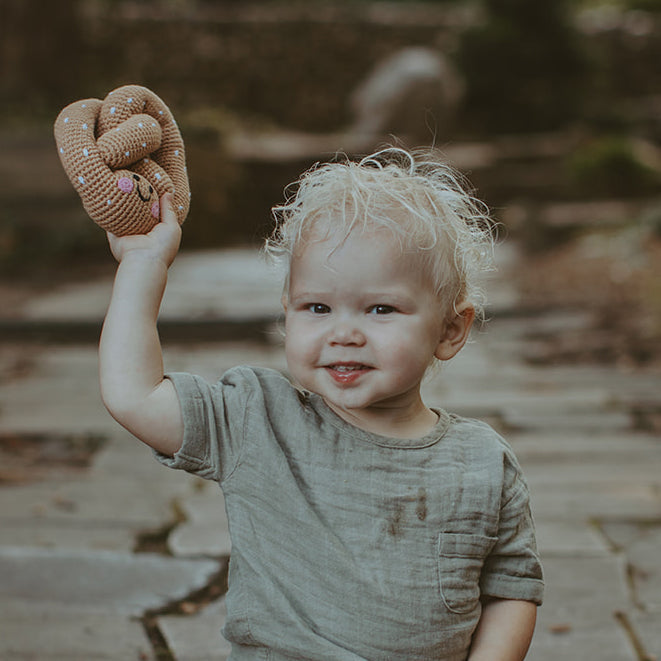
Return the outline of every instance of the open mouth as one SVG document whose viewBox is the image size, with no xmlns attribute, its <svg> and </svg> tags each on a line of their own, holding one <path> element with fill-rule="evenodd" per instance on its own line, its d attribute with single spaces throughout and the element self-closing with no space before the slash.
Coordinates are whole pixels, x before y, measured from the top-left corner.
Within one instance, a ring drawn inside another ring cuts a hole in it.
<svg viewBox="0 0 661 661">
<path fill-rule="evenodd" d="M 336 363 L 325 366 L 325 368 L 332 378 L 339 383 L 347 384 L 348 383 L 352 383 L 359 379 L 361 376 L 373 369 L 371 366 L 359 363 Z"/>
</svg>

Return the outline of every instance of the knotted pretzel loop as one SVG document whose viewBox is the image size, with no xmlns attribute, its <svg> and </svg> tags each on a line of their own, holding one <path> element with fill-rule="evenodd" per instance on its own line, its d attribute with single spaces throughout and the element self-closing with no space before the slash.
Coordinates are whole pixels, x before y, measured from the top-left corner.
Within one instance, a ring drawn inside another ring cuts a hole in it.
<svg viewBox="0 0 661 661">
<path fill-rule="evenodd" d="M 60 159 L 67 175 L 78 193 L 89 216 L 104 229 L 118 236 L 147 233 L 160 221 L 159 198 L 167 192 L 173 193 L 175 211 L 181 225 L 188 214 L 190 193 L 185 163 L 185 151 L 182 137 L 170 110 L 158 96 L 146 87 L 127 85 L 110 92 L 104 100 L 88 99 L 75 102 L 64 108 L 57 117 L 54 131 Z"/>
</svg>

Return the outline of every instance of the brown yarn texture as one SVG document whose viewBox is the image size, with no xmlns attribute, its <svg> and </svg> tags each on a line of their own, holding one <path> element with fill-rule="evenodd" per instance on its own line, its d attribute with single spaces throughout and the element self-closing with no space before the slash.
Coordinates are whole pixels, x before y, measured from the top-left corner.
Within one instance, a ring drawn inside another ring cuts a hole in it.
<svg viewBox="0 0 661 661">
<path fill-rule="evenodd" d="M 87 99 L 71 103 L 60 112 L 53 127 L 60 160 L 66 173 L 78 194 L 88 215 L 102 228 L 118 236 L 147 233 L 160 221 L 159 198 L 167 192 L 173 193 L 175 209 L 180 225 L 187 217 L 190 201 L 190 191 L 186 168 L 184 143 L 174 117 L 163 101 L 152 90 L 136 85 L 127 85 L 111 91 L 104 100 Z"/>
</svg>

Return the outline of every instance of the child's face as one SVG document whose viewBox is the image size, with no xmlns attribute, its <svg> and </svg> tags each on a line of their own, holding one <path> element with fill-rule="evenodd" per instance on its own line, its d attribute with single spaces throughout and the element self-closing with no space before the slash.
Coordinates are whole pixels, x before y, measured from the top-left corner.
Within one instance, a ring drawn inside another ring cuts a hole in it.
<svg viewBox="0 0 661 661">
<path fill-rule="evenodd" d="M 308 242 L 294 257 L 291 264 L 289 291 L 284 300 L 286 312 L 286 354 L 290 373 L 306 389 L 321 395 L 328 405 L 343 418 L 360 426 L 361 419 L 371 419 L 375 415 L 399 415 L 412 417 L 430 412 L 421 402 L 420 383 L 436 352 L 444 332 L 445 313 L 415 254 L 405 254 L 387 230 L 363 233 L 353 232 L 341 246 L 335 238 Z"/>
</svg>

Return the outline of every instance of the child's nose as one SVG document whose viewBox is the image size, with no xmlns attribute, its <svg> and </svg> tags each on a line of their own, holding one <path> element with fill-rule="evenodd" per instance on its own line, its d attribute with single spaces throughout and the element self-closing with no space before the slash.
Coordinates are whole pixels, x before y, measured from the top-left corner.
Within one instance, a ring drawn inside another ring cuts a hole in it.
<svg viewBox="0 0 661 661">
<path fill-rule="evenodd" d="M 336 323 L 331 330 L 329 336 L 329 343 L 332 345 L 352 345 L 361 346 L 365 344 L 365 336 L 357 325 L 348 320 L 343 320 Z"/>
</svg>

